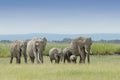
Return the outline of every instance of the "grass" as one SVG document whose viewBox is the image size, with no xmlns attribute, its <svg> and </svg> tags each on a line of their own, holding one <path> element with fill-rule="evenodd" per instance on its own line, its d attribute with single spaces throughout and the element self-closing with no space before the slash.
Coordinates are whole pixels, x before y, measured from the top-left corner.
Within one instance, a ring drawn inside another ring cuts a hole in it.
<svg viewBox="0 0 120 80">
<path fill-rule="evenodd" d="M 116 54 L 120 54 L 120 44 L 105 43 L 93 43 L 92 45 L 92 49 L 91 49 L 94 55 L 109 55 Z M 44 55 L 48 56 L 49 50 L 54 47 L 62 49 L 62 50 L 66 47 L 70 45 L 71 44 L 65 43 L 47 43 L 44 53 Z M 10 55 L 10 44 L 6 43 L 0 43 L 0 57 L 9 57 Z"/>
<path fill-rule="evenodd" d="M 110 54 L 108 55 L 116 54 L 120 54 L 120 44 L 106 43 L 94 43 L 92 46 L 92 50 L 93 54 L 100 55 L 105 55 L 108 54 L 106 55 Z"/>
<path fill-rule="evenodd" d="M 107 56 L 103 56 L 99 55 L 101 56 L 91 56 L 91 63 L 89 64 L 85 63 L 87 64 L 69 64 L 68 63 L 64 64 L 63 63 L 57 64 L 51 64 L 48 57 L 44 57 L 44 64 L 31 64 L 30 62 L 27 64 L 26 65 L 22 59 L 22 64 L 18 65 L 19 64 L 15 64 L 15 58 L 13 64 L 9 64 L 9 58 L 0 58 L 0 79 L 3 80 L 119 80 L 120 78 L 120 56 L 118 55 Z"/>
<path fill-rule="evenodd" d="M 10 54 L 10 44 L 8 43 L 0 43 L 0 57 L 8 57 Z"/>
</svg>

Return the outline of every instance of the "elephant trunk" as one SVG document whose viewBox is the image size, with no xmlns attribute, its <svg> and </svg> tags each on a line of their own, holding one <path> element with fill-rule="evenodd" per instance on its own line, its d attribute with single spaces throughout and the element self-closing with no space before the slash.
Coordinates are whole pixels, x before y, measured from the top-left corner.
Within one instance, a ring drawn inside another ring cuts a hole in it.
<svg viewBox="0 0 120 80">
<path fill-rule="evenodd" d="M 80 46 L 78 46 L 79 55 L 80 54 L 82 54 L 82 52 L 80 48 Z"/>
</svg>

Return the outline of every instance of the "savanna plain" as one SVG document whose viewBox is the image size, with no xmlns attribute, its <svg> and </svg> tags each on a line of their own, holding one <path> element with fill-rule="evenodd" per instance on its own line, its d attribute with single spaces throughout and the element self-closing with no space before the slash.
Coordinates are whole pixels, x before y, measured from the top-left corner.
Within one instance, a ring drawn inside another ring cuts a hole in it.
<svg viewBox="0 0 120 80">
<path fill-rule="evenodd" d="M 15 57 L 13 63 L 14 64 L 9 64 L 10 57 L 9 50 L 9 45 L 11 44 L 5 43 L 0 43 L 0 80 L 120 80 L 120 57 L 119 53 L 120 49 L 120 44 L 116 44 L 100 43 L 94 43 L 92 46 L 92 50 L 93 54 L 89 56 L 91 61 L 89 65 L 87 62 L 87 60 L 85 64 L 79 64 L 79 56 L 77 59 L 77 64 L 70 63 L 70 64 L 66 62 L 65 64 L 62 62 L 59 63 L 61 64 L 51 64 L 48 55 L 48 51 L 53 47 L 58 47 L 62 49 L 63 49 L 67 46 L 69 46 L 69 44 L 63 43 L 48 43 L 44 52 L 44 63 L 42 64 L 38 64 L 35 62 L 34 64 L 30 63 L 29 58 L 27 64 L 24 63 L 24 59 L 22 58 L 21 64 L 16 64 L 16 62 Z"/>
</svg>

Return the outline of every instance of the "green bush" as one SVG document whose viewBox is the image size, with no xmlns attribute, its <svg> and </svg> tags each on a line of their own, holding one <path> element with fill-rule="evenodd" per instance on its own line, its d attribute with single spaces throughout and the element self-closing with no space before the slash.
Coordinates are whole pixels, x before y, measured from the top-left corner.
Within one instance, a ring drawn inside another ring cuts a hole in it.
<svg viewBox="0 0 120 80">
<path fill-rule="evenodd" d="M 91 46 L 92 49 L 91 50 L 94 56 L 95 55 L 109 55 L 116 54 L 120 54 L 120 44 L 114 44 L 110 43 L 112 44 L 108 43 L 93 43 L 92 48 Z M 47 43 L 45 51 L 44 50 L 44 55 L 47 56 L 48 56 L 49 50 L 54 47 L 62 49 L 62 50 L 66 47 L 70 45 L 71 44 L 65 43 Z M 8 43 L 0 43 L 0 57 L 6 57 L 10 56 L 10 44 Z"/>
<path fill-rule="evenodd" d="M 98 55 L 104 55 L 109 54 L 110 55 L 115 54 L 120 52 L 120 45 L 119 44 L 105 43 L 95 43 L 92 45 L 92 49 L 91 49 L 93 54 Z"/>
<path fill-rule="evenodd" d="M 10 53 L 10 44 L 8 43 L 0 43 L 0 57 L 8 57 Z"/>
</svg>

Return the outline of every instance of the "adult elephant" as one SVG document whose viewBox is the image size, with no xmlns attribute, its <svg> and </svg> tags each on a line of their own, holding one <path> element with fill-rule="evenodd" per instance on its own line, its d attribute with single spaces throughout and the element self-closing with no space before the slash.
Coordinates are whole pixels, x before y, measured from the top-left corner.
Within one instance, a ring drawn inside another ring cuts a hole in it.
<svg viewBox="0 0 120 80">
<path fill-rule="evenodd" d="M 65 63 L 66 59 L 69 64 L 70 62 L 70 57 L 72 54 L 72 48 L 68 47 L 67 47 L 63 50 L 63 55 L 64 61 L 63 62 Z"/>
<path fill-rule="evenodd" d="M 35 55 L 36 57 L 37 64 L 38 63 L 43 63 L 43 52 L 45 49 L 46 44 L 47 40 L 44 39 L 46 38 L 39 39 L 41 38 L 34 38 L 28 42 L 27 48 L 27 52 L 29 56 L 32 63 L 34 63 Z"/>
<path fill-rule="evenodd" d="M 92 40 L 91 38 L 79 37 L 74 39 L 71 41 L 70 47 L 73 49 L 73 54 L 81 56 L 80 57 L 80 63 L 85 63 L 85 59 L 87 54 L 88 63 L 90 63 L 90 54 L 91 50 Z"/>
<path fill-rule="evenodd" d="M 11 55 L 10 64 L 11 64 L 13 60 L 13 57 L 16 57 L 16 63 L 20 64 L 21 62 L 21 55 L 23 54 L 25 61 L 26 64 L 27 62 L 27 56 L 26 52 L 27 42 L 22 40 L 17 40 L 13 42 L 10 47 L 10 55 L 11 53 L 10 57 Z"/>
<path fill-rule="evenodd" d="M 52 48 L 51 50 L 50 48 L 49 55 L 50 58 L 51 64 L 54 59 L 55 61 L 55 63 L 59 63 L 62 58 L 62 56 L 63 54 L 61 49 L 57 48 Z"/>
</svg>

